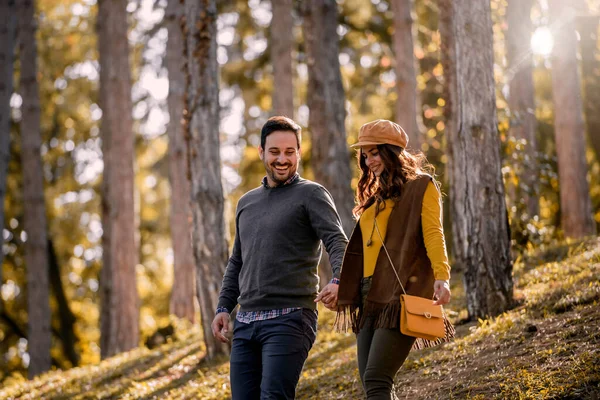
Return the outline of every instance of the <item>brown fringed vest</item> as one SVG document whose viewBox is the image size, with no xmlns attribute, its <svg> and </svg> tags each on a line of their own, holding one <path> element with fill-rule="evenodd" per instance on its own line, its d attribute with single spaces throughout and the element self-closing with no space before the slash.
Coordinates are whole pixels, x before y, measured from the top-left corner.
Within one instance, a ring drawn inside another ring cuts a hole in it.
<svg viewBox="0 0 600 400">
<path fill-rule="evenodd" d="M 399 299 L 402 291 L 383 248 L 378 256 L 370 290 L 366 298 L 365 304 L 361 304 L 361 293 L 360 286 L 363 275 L 363 244 L 361 226 L 357 223 L 353 231 L 344 255 L 338 295 L 338 311 L 336 322 L 337 329 L 346 330 L 350 327 L 356 334 L 364 324 L 367 316 L 375 317 L 374 328 L 399 328 L 400 303 Z M 425 174 L 405 184 L 400 197 L 396 202 L 390 214 L 384 242 L 407 294 L 428 298 L 432 298 L 433 294 L 434 275 L 426 250 L 422 233 L 421 216 L 423 198 L 428 184 L 433 178 Z M 420 340 L 414 346 L 420 348 L 438 344 L 433 342 L 424 343 Z M 453 336 L 449 331 L 446 336 Z"/>
</svg>

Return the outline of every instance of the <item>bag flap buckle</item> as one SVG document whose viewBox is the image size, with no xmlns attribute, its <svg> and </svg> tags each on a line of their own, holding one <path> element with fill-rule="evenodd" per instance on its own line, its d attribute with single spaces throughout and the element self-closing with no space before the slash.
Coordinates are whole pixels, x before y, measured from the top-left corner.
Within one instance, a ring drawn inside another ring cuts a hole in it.
<svg viewBox="0 0 600 400">
<path fill-rule="evenodd" d="M 422 316 L 428 319 L 432 319 L 443 318 L 442 306 L 438 305 L 433 305 L 433 301 L 430 299 L 422 298 L 417 296 L 405 295 L 401 295 L 401 300 L 402 306 L 406 308 L 406 310 L 409 314 L 418 315 Z"/>
</svg>

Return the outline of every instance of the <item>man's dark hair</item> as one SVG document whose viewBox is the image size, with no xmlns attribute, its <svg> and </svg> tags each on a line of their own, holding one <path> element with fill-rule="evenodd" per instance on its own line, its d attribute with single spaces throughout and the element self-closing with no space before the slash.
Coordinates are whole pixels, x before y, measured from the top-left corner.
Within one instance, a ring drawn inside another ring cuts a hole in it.
<svg viewBox="0 0 600 400">
<path fill-rule="evenodd" d="M 262 128 L 261 133 L 261 146 L 264 150 L 265 147 L 266 137 L 273 132 L 278 131 L 288 131 L 293 133 L 296 137 L 297 141 L 298 149 L 300 149 L 301 137 L 301 127 L 291 119 L 287 117 L 283 116 L 275 116 L 270 118 L 269 118 Z"/>
</svg>

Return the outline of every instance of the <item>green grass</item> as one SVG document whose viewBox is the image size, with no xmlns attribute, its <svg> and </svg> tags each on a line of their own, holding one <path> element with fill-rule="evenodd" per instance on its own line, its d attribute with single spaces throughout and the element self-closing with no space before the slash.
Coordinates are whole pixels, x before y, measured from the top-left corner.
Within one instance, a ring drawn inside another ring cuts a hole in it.
<svg viewBox="0 0 600 400">
<path fill-rule="evenodd" d="M 499 316 L 457 326 L 457 339 L 437 348 L 412 352 L 396 378 L 397 395 L 402 399 L 600 399 L 600 276 L 600 239 L 593 239 L 584 242 L 562 243 L 522 257 L 515 265 L 515 296 L 520 300 L 518 307 Z M 230 397 L 228 360 L 205 362 L 201 334 L 198 328 L 178 322 L 175 339 L 154 350 L 141 348 L 106 360 L 97 365 L 47 373 L 31 381 L 7 380 L 0 392 L 0 399 L 89 399 L 112 398 L 143 399 L 225 399 Z M 297 391 L 297 399 L 361 399 L 363 395 L 356 365 L 355 335 L 332 332 L 333 313 L 321 309 L 319 320 L 319 334 L 305 366 Z M 463 288 L 455 283 L 453 289 L 454 299 L 447 311 L 456 321 L 466 316 Z"/>
</svg>

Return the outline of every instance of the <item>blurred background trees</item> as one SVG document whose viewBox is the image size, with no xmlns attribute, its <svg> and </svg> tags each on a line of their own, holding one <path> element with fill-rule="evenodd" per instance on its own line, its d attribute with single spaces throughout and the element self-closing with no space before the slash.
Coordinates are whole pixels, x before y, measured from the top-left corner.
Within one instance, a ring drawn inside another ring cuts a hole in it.
<svg viewBox="0 0 600 400">
<path fill-rule="evenodd" d="M 131 93 L 131 77 L 129 59 L 127 0 L 99 0 L 98 5 L 98 15 L 97 22 L 100 78 L 99 85 L 99 104 L 102 114 L 101 128 L 103 173 L 101 192 L 102 206 L 102 265 L 99 284 L 101 296 L 100 316 L 101 338 L 101 354 L 103 358 L 137 347 L 139 331 L 139 310 L 136 280 L 137 251 L 134 194 L 135 159 Z"/>
<path fill-rule="evenodd" d="M 225 226 L 224 199 L 221 177 L 221 168 L 219 122 L 219 78 L 217 56 L 217 13 L 216 0 L 185 0 L 184 21 L 182 28 L 184 39 L 184 50 L 186 86 L 184 112 L 184 133 L 187 143 L 189 177 L 191 184 L 191 207 L 193 219 L 192 234 L 192 243 L 196 267 L 196 277 L 200 307 L 200 314 L 208 358 L 213 358 L 220 354 L 227 354 L 227 347 L 212 336 L 211 324 L 217 307 L 220 287 L 228 257 L 228 250 Z"/>
<path fill-rule="evenodd" d="M 293 29 L 294 25 L 293 14 L 293 0 L 271 0 L 272 13 L 269 41 L 270 51 L 270 59 L 278 62 L 271 62 L 273 78 L 272 103 L 273 113 L 276 115 L 283 115 L 294 119 L 294 97 L 292 52 L 294 45 Z"/>
<path fill-rule="evenodd" d="M 194 261 L 190 233 L 191 214 L 189 201 L 190 195 L 190 185 L 187 172 L 188 159 L 183 126 L 183 109 L 185 100 L 186 82 L 184 70 L 186 64 L 183 56 L 184 46 L 184 38 L 181 27 L 184 8 L 181 3 L 172 1 L 168 3 L 165 12 L 165 26 L 168 32 L 168 39 L 165 57 L 165 65 L 168 71 L 169 84 L 168 101 L 169 122 L 167 126 L 168 142 L 168 157 L 169 181 L 172 193 L 179 194 L 170 198 L 170 228 L 173 252 L 173 283 L 170 300 L 169 312 L 177 317 L 195 321 L 194 299 L 196 292 Z"/>
<path fill-rule="evenodd" d="M 0 201 L 0 222 L 4 227 L 4 199 L 6 195 L 6 181 L 10 150 L 9 143 L 11 123 L 11 115 L 10 101 L 13 91 L 13 77 L 14 49 L 16 37 L 17 14 L 14 0 L 1 0 L 0 5 L 0 59 L 2 63 L 0 82 Z M 4 252 L 0 252 L 0 286 L 2 281 L 2 268 L 4 256 Z M 0 298 L 0 312 L 3 312 L 2 305 L 2 298 Z M 4 243 L 3 234 L 0 238 L 0 244 Z"/>
<path fill-rule="evenodd" d="M 575 19 L 576 9 L 562 1 L 549 0 L 550 21 L 554 26 L 554 45 L 551 58 L 552 74 L 552 89 L 555 108 L 554 113 L 555 124 L 554 128 L 560 187 L 561 225 L 566 236 L 579 237 L 597 232 L 591 209 L 591 202 L 587 177 L 588 166 L 586 158 L 581 156 L 586 152 L 581 82 L 577 57 L 577 34 L 575 30 Z"/>
<path fill-rule="evenodd" d="M 420 150 L 422 135 L 421 128 L 417 121 L 421 121 L 422 117 L 416 110 L 420 107 L 417 103 L 417 75 L 415 67 L 413 21 L 413 0 L 391 0 L 390 4 L 394 20 L 392 40 L 396 80 L 397 97 L 394 118 L 398 121 L 402 121 L 402 126 L 409 136 L 409 147 Z"/>
<path fill-rule="evenodd" d="M 26 118 L 22 118 L 20 127 L 22 156 L 23 184 L 24 229 L 26 236 L 24 247 L 24 260 L 27 267 L 27 303 L 28 325 L 27 335 L 30 363 L 28 374 L 30 378 L 50 369 L 50 349 L 51 345 L 49 291 L 49 270 L 46 210 L 44 194 L 44 182 L 41 172 L 42 163 L 40 151 L 42 141 L 40 129 L 40 100 L 38 80 L 36 31 L 35 6 L 33 1 L 26 0 L 17 3 L 18 18 L 20 75 L 19 87 L 22 100 L 21 109 Z"/>
<path fill-rule="evenodd" d="M 509 136 L 525 143 L 523 155 L 523 168 L 520 174 L 523 185 L 509 185 L 510 196 L 516 201 L 522 200 L 530 217 L 534 216 L 539 214 L 539 194 L 537 189 L 539 177 L 538 161 L 536 155 L 537 149 L 536 130 L 535 99 L 533 75 L 533 55 L 531 51 L 531 38 L 533 31 L 533 23 L 530 17 L 533 3 L 531 0 L 520 1 L 508 0 L 506 15 L 506 50 L 507 68 L 505 80 L 509 86 L 508 102 L 509 128 Z"/>
<path fill-rule="evenodd" d="M 500 292 L 509 294 L 511 258 L 566 237 L 597 233 L 600 220 L 600 165 L 596 151 L 599 82 L 598 63 L 598 0 L 572 2 L 566 11 L 552 11 L 561 1 L 478 0 L 476 21 L 487 21 L 486 34 L 457 36 L 456 24 L 469 22 L 454 16 L 455 7 L 468 3 L 443 0 L 299 1 L 236 0 L 231 2 L 143 0 L 47 0 L 35 2 L 35 34 L 25 36 L 37 51 L 37 61 L 23 62 L 24 51 L 14 45 L 26 35 L 17 28 L 15 1 L 0 0 L 0 103 L 0 195 L 4 196 L 3 260 L 0 287 L 0 380 L 19 378 L 35 372 L 28 303 L 50 320 L 51 341 L 38 354 L 48 349 L 53 367 L 62 368 L 98 362 L 100 357 L 139 345 L 173 320 L 170 314 L 188 320 L 212 314 L 227 254 L 227 241 L 233 233 L 232 215 L 240 195 L 258 185 L 265 171 L 257 153 L 261 126 L 273 113 L 287 113 L 303 125 L 303 176 L 321 181 L 331 190 L 347 228 L 357 173 L 348 145 L 355 141 L 360 125 L 376 118 L 394 119 L 420 139 L 412 139 L 435 166 L 445 194 L 445 230 L 452 253 L 453 279 L 460 279 L 471 269 L 494 265 L 505 279 Z M 27 166 L 34 158 L 23 141 L 30 125 L 39 127 L 41 167 L 36 167 L 38 200 L 42 189 L 48 228 L 43 228 L 43 216 L 26 223 L 33 210 L 26 202 Z M 31 265 L 29 244 L 35 232 L 47 232 L 47 262 Z M 32 281 L 40 282 L 40 274 L 49 276 L 50 296 L 30 293 Z M 32 79 L 39 87 L 39 121 L 29 109 Z M 122 324 L 127 339 L 111 346 L 104 338 Z M 480 301 L 475 301 L 472 316 L 499 312 Z M 456 54 L 455 40 L 477 40 L 483 48 L 468 47 Z M 455 200 L 455 192 L 467 182 L 477 183 L 463 200 Z M 199 296 L 200 314 L 193 315 L 193 296 Z M 464 158 L 463 168 L 455 170 L 457 155 Z M 402 114 L 413 103 L 417 111 Z M 473 216 L 478 207 L 487 217 Z M 473 206 L 468 213 L 454 207 Z M 452 233 L 462 226 L 470 233 Z M 464 246 L 475 254 L 463 256 Z M 575 205 L 565 194 L 577 196 Z M 469 145 L 456 150 L 461 140 Z M 41 308 L 48 299 L 49 312 Z"/>
<path fill-rule="evenodd" d="M 345 122 L 346 118 L 345 95 L 340 68 L 339 58 L 331 55 L 339 53 L 339 38 L 337 34 L 338 8 L 335 0 L 308 0 L 300 4 L 302 16 L 305 58 L 308 75 L 306 106 L 309 111 L 308 130 L 310 141 L 310 161 L 315 180 L 324 185 L 333 197 L 345 233 L 349 237 L 353 227 L 352 209 L 354 205 L 351 184 L 352 174 L 350 164 L 350 157 Z M 319 266 L 321 285 L 328 283 L 332 274 L 328 258 L 324 257 Z M 308 155 L 308 149 L 304 148 L 303 154 Z"/>
</svg>

